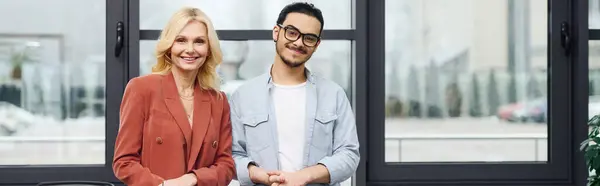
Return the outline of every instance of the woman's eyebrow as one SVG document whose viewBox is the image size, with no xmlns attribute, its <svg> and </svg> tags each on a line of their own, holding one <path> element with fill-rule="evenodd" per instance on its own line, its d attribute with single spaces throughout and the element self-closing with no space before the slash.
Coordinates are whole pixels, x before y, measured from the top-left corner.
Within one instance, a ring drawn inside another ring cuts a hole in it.
<svg viewBox="0 0 600 186">
<path fill-rule="evenodd" d="M 206 36 L 195 36 L 197 37 L 192 37 L 192 39 L 205 39 L 208 37 Z M 187 39 L 189 38 L 181 35 L 177 35 L 176 38 L 176 39 L 181 38 Z"/>
</svg>

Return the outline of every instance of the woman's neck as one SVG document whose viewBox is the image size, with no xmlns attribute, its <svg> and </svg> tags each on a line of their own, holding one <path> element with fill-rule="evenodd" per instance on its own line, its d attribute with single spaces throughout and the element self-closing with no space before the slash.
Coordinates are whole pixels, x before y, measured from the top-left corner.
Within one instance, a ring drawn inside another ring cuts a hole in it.
<svg viewBox="0 0 600 186">
<path fill-rule="evenodd" d="M 193 93 L 193 89 L 195 82 L 197 78 L 197 72 L 191 71 L 183 71 L 176 67 L 175 67 L 170 71 L 172 71 L 177 88 L 179 93 L 183 96 L 191 96 Z"/>
</svg>

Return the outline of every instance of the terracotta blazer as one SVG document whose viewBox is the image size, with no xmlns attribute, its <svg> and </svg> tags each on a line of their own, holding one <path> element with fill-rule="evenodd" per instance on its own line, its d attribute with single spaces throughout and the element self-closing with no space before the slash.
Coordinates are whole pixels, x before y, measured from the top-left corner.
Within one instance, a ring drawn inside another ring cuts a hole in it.
<svg viewBox="0 0 600 186">
<path fill-rule="evenodd" d="M 232 141 L 229 104 L 223 92 L 220 99 L 214 91 L 203 90 L 195 85 L 193 128 L 189 123 L 180 100 L 173 75 L 170 73 L 166 75 L 154 74 L 133 78 L 126 86 L 120 109 L 120 125 L 115 146 L 113 165 L 113 170 L 116 177 L 127 185 L 134 186 L 158 186 L 165 180 L 179 177 L 187 173 L 194 173 L 198 179 L 198 185 L 215 186 L 227 186 L 234 176 L 234 162 L 231 155 Z"/>
</svg>

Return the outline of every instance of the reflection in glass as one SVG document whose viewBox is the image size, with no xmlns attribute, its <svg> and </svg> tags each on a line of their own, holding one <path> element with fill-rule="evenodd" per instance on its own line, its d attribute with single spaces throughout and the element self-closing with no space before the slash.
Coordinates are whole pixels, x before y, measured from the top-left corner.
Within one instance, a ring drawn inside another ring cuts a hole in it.
<svg viewBox="0 0 600 186">
<path fill-rule="evenodd" d="M 386 96 L 385 100 L 386 130 L 386 162 L 479 162 L 502 161 L 547 161 L 547 17 L 547 0 L 489 0 L 485 1 L 471 0 L 452 1 L 440 0 L 386 0 L 386 62 Z"/>
<path fill-rule="evenodd" d="M 0 158 L 0 165 L 79 164 L 105 164 L 104 132 L 105 128 L 105 36 L 105 1 L 55 0 L 51 1 L 31 0 L 21 1 L 0 1 L 0 22 L 7 26 L 0 27 Z"/>
<path fill-rule="evenodd" d="M 224 1 L 204 0 L 173 0 L 169 1 L 159 0 L 144 0 L 140 2 L 140 29 L 162 29 L 168 21 L 170 15 L 183 6 L 191 6 L 199 8 L 207 14 L 211 18 L 216 29 L 271 29 L 275 26 L 278 15 L 282 8 L 286 5 L 297 1 L 293 0 L 228 0 Z M 319 0 L 307 0 L 306 2 L 313 3 L 317 8 L 321 9 L 325 22 L 324 29 L 351 29 L 353 17 L 352 13 L 352 0 L 329 0 L 325 1 Z"/>
</svg>

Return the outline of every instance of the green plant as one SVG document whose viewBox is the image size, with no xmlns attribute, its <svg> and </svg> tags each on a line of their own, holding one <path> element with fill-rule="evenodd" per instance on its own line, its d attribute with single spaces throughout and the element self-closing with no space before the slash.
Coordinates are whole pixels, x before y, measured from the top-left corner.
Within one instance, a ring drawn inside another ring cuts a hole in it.
<svg viewBox="0 0 600 186">
<path fill-rule="evenodd" d="M 10 57 L 9 59 L 13 67 L 13 69 L 11 75 L 13 79 L 21 79 L 21 73 L 23 64 L 27 62 L 31 62 L 34 61 L 31 55 L 32 50 L 28 47 L 25 47 L 25 48 L 21 50 L 17 50 L 13 49 L 11 50 L 9 55 Z"/>
<path fill-rule="evenodd" d="M 600 115 L 596 115 L 588 121 L 588 125 L 590 128 L 588 135 L 588 139 L 584 140 L 581 144 L 581 150 L 585 152 L 584 157 L 586 161 L 586 164 L 590 173 L 588 177 L 588 186 L 600 186 L 600 176 L 595 173 L 600 169 L 600 135 L 599 137 L 600 131 Z"/>
<path fill-rule="evenodd" d="M 15 66 L 22 66 L 22 64 L 26 62 L 30 62 L 34 61 L 32 57 L 31 58 L 31 54 L 33 51 L 28 47 L 23 48 L 25 49 L 19 50 L 11 50 L 10 60 L 14 67 Z"/>
</svg>

